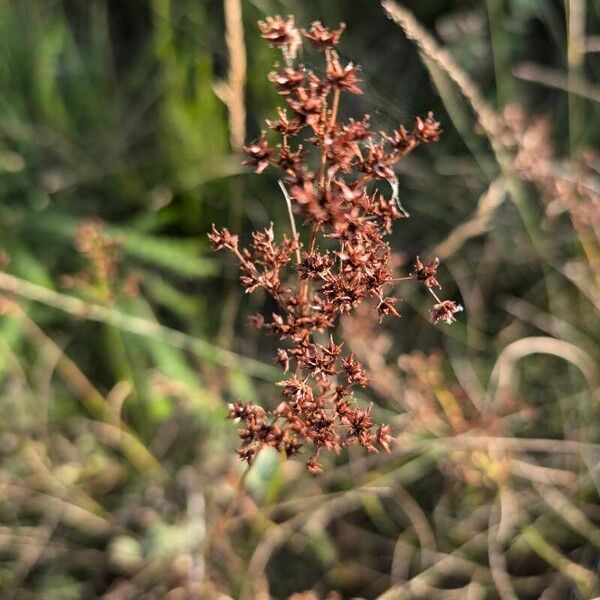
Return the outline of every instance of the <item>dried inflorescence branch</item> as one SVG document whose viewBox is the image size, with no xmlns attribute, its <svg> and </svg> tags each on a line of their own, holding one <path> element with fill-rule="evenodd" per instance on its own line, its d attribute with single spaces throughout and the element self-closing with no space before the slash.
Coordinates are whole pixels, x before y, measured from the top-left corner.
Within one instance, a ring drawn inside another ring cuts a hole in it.
<svg viewBox="0 0 600 600">
<path fill-rule="evenodd" d="M 75 249 L 87 259 L 87 268 L 76 274 L 62 276 L 61 283 L 64 287 L 82 290 L 94 296 L 94 300 L 106 303 L 113 303 L 119 294 L 134 296 L 138 293 L 141 280 L 140 275 L 136 273 L 122 274 L 122 245 L 121 241 L 108 234 L 102 221 L 95 218 L 84 220 L 76 231 Z"/>
<path fill-rule="evenodd" d="M 436 278 L 437 259 L 426 265 L 418 258 L 413 273 L 406 277 L 393 277 L 390 247 L 383 237 L 391 232 L 393 220 L 407 218 L 397 199 L 398 182 L 393 166 L 421 144 L 437 141 L 442 129 L 430 112 L 425 118 L 417 117 L 411 129 L 401 126 L 390 134 L 376 135 L 371 129 L 368 115 L 360 119 L 337 120 L 341 93 L 361 94 L 357 65 L 342 63 L 335 49 L 345 26 L 332 31 L 316 21 L 306 32 L 297 30 L 292 16 L 286 19 L 276 16 L 259 23 L 262 36 L 282 52 L 286 65 L 268 75 L 288 107 L 279 109 L 276 120 L 267 120 L 268 129 L 280 135 L 281 143 L 271 146 L 264 131 L 259 139 L 245 147 L 247 163 L 259 173 L 272 164 L 283 172 L 283 184 L 294 213 L 302 217 L 306 241 L 301 241 L 301 234 L 276 242 L 272 224 L 263 231 L 254 232 L 249 246 L 240 250 L 238 236 L 214 227 L 209 237 L 215 249 L 227 249 L 235 255 L 241 266 L 241 282 L 248 293 L 260 288 L 270 295 L 279 308 L 268 321 L 260 314 L 251 319 L 252 326 L 269 330 L 287 343 L 277 351 L 276 362 L 293 375 L 281 383 L 284 401 L 271 413 L 256 405 L 235 403 L 230 406 L 230 417 L 242 421 L 240 457 L 250 464 L 260 449 L 269 445 L 291 457 L 307 442 L 314 448 L 307 465 L 313 474 L 323 469 L 318 461 L 321 450 L 339 451 L 343 445 L 357 444 L 374 453 L 379 446 L 388 452 L 392 438 L 389 425 L 375 426 L 370 405 L 365 411 L 356 404 L 352 389 L 370 384 L 365 370 L 353 354 L 344 354 L 343 344 L 336 344 L 331 334 L 340 316 L 351 312 L 364 300 L 372 298 L 380 319 L 388 315 L 399 317 L 397 309 L 400 299 L 388 291 L 399 281 L 409 279 L 420 280 L 437 301 L 431 312 L 432 321 L 452 322 L 461 307 L 450 300 L 441 301 L 432 288 L 441 286 Z M 320 74 L 294 63 L 303 35 L 317 51 L 324 53 L 325 70 Z M 305 130 L 304 145 L 316 147 L 316 161 L 311 161 L 311 153 L 294 140 Z M 389 199 L 377 189 L 377 181 L 390 183 L 393 193 Z"/>
</svg>

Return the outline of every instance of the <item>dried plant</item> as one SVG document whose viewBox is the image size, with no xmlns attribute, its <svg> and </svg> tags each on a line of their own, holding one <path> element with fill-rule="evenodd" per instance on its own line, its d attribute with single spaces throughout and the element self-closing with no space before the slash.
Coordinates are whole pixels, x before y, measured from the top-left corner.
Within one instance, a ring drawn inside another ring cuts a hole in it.
<svg viewBox="0 0 600 600">
<path fill-rule="evenodd" d="M 531 117 L 518 104 L 510 104 L 504 110 L 505 122 L 517 143 L 517 150 L 514 161 L 514 168 L 523 181 L 530 182 L 537 188 L 545 209 L 546 220 L 543 227 L 549 228 L 560 215 L 566 214 L 577 236 L 586 260 L 571 261 L 566 271 L 598 306 L 600 302 L 600 203 L 599 156 L 591 147 L 582 152 L 580 157 L 561 158 L 556 156 L 552 136 L 551 122 L 548 117 Z"/>
<path fill-rule="evenodd" d="M 103 303 L 113 303 L 118 295 L 135 296 L 139 292 L 140 275 L 136 273 L 123 274 L 121 267 L 122 260 L 121 241 L 108 234 L 105 230 L 104 223 L 99 219 L 93 218 L 85 221 L 77 228 L 75 244 L 76 250 L 87 259 L 87 264 L 85 269 L 73 275 L 64 275 L 61 279 L 62 285 L 67 288 L 79 289 L 92 298 Z"/>
<path fill-rule="evenodd" d="M 322 471 L 318 458 L 322 450 L 338 451 L 346 444 L 359 444 L 369 451 L 388 450 L 393 439 L 388 425 L 375 426 L 371 407 L 360 409 L 352 393 L 353 386 L 365 387 L 370 383 L 363 366 L 352 353 L 344 355 L 343 344 L 336 343 L 332 333 L 340 316 L 354 311 L 364 300 L 371 299 L 380 321 L 386 316 L 400 317 L 397 308 L 400 301 L 391 288 L 401 280 L 421 281 L 436 300 L 430 314 L 432 322 L 452 323 L 461 307 L 453 301 L 440 299 L 433 289 L 441 287 L 436 277 L 438 259 L 425 264 L 417 257 L 413 272 L 404 277 L 394 276 L 391 266 L 391 250 L 384 237 L 392 231 L 392 222 L 409 216 L 399 202 L 399 184 L 393 166 L 421 144 L 437 141 L 442 129 L 431 113 L 417 118 L 410 128 L 401 125 L 390 134 L 373 132 L 368 118 L 339 120 L 341 93 L 360 94 L 358 67 L 352 63 L 343 64 L 336 50 L 344 25 L 333 31 L 316 22 L 300 33 L 291 16 L 286 19 L 277 16 L 258 23 L 263 37 L 283 54 L 285 64 L 268 75 L 291 112 L 281 107 L 275 120 L 267 120 L 268 128 L 281 136 L 281 143 L 272 147 L 264 131 L 259 139 L 245 147 L 248 163 L 259 173 L 274 165 L 284 173 L 282 186 L 290 209 L 293 235 L 276 242 L 272 224 L 263 231 L 253 232 L 249 248 L 240 248 L 238 236 L 214 227 L 209 237 L 215 250 L 226 249 L 233 253 L 241 266 L 241 283 L 248 293 L 261 288 L 275 301 L 279 309 L 268 321 L 260 314 L 250 319 L 254 326 L 274 333 L 287 345 L 278 349 L 276 360 L 286 372 L 293 369 L 291 377 L 281 382 L 283 402 L 271 413 L 254 404 L 233 403 L 230 408 L 230 417 L 242 421 L 240 457 L 250 465 L 261 447 L 271 446 L 291 457 L 308 441 L 314 450 L 307 464 L 310 473 Z M 317 73 L 295 62 L 303 36 L 325 59 L 324 73 Z M 302 217 L 306 243 L 296 230 L 294 214 Z M 378 184 L 390 184 L 392 197 L 386 197 Z M 295 141 L 302 133 L 304 145 Z"/>
</svg>

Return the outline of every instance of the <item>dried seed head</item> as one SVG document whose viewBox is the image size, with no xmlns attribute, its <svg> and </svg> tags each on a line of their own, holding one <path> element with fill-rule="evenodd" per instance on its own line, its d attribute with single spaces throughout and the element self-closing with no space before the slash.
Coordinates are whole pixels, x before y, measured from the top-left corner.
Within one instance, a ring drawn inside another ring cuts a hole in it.
<svg viewBox="0 0 600 600">
<path fill-rule="evenodd" d="M 451 324 L 456 321 L 455 314 L 463 310 L 462 306 L 450 300 L 445 300 L 433 306 L 430 312 L 430 321 L 435 324 L 439 322 L 443 322 L 447 324 Z"/>
<path fill-rule="evenodd" d="M 280 95 L 285 96 L 298 88 L 304 83 L 306 76 L 305 70 L 301 69 L 298 70 L 288 67 L 280 71 L 272 71 L 268 76 L 269 81 L 275 84 L 277 90 Z M 281 108 L 277 110 L 281 111 Z"/>
<path fill-rule="evenodd" d="M 307 467 L 308 471 L 312 474 L 318 474 L 322 472 L 323 472 L 323 466 L 320 464 L 315 456 L 312 456 L 308 462 L 307 463 Z"/>
<path fill-rule="evenodd" d="M 394 439 L 390 433 L 390 429 L 389 425 L 382 425 L 377 429 L 376 436 L 376 440 L 378 444 L 382 446 L 385 451 L 389 453 L 390 451 L 390 445 Z"/>
<path fill-rule="evenodd" d="M 306 233 L 278 239 L 272 225 L 252 233 L 250 243 L 240 250 L 237 236 L 214 227 L 209 237 L 214 249 L 228 248 L 240 262 L 240 280 L 247 293 L 262 289 L 276 306 L 270 317 L 255 315 L 248 320 L 253 327 L 265 329 L 282 340 L 274 361 L 290 376 L 278 384 L 282 389 L 282 400 L 276 409 L 268 412 L 252 404 L 233 403 L 228 415 L 241 423 L 239 458 L 251 464 L 260 449 L 269 445 L 289 457 L 297 454 L 304 444 L 313 448 L 306 468 L 315 475 L 324 469 L 318 459 L 323 451 L 339 452 L 344 445 L 357 444 L 369 452 L 388 451 L 393 440 L 389 425 L 376 426 L 371 407 L 362 410 L 353 395 L 354 386 L 366 387 L 370 382 L 365 368 L 352 353 L 342 358 L 342 344 L 335 341 L 332 333 L 341 315 L 352 312 L 366 300 L 375 299 L 371 309 L 380 317 L 400 317 L 397 307 L 401 300 L 390 293 L 389 286 L 399 279 L 393 276 L 391 250 L 385 239 L 395 221 L 409 216 L 399 205 L 399 182 L 393 169 L 398 161 L 421 144 L 437 140 L 442 129 L 431 113 L 425 118 L 418 117 L 410 130 L 402 126 L 390 134 L 378 135 L 370 129 L 369 118 L 340 120 L 338 107 L 342 93 L 360 94 L 357 65 L 341 63 L 335 48 L 345 26 L 332 31 L 316 21 L 303 35 L 314 47 L 324 52 L 324 68 L 319 74 L 291 62 L 300 40 L 293 18 L 270 17 L 259 24 L 261 33 L 271 46 L 282 49 L 286 65 L 270 73 L 269 78 L 289 109 L 279 108 L 276 119 L 266 121 L 271 134 L 281 138 L 271 146 L 264 131 L 258 140 L 244 147 L 248 159 L 244 162 L 260 173 L 270 164 L 281 169 L 295 229 L 297 216 Z M 411 277 L 424 283 L 438 303 L 432 308 L 432 321 L 451 323 L 461 307 L 451 301 L 439 301 L 432 288 L 440 286 L 436 278 L 437 259 L 425 265 L 418 257 Z M 368 184 L 390 183 L 392 194 L 369 190 Z M 329 333 L 329 342 L 316 341 L 316 333 Z M 304 246 L 299 239 L 311 240 Z"/>
<path fill-rule="evenodd" d="M 414 267 L 413 274 L 418 280 L 423 282 L 426 287 L 430 288 L 434 287 L 441 288 L 440 282 L 436 279 L 437 269 L 439 265 L 439 259 L 435 258 L 426 265 L 421 261 L 419 256 L 417 256 Z"/>
<path fill-rule="evenodd" d="M 213 223 L 212 228 L 212 232 L 208 234 L 208 237 L 214 250 L 217 251 L 225 248 L 231 251 L 237 250 L 238 246 L 238 235 L 233 235 L 225 228 L 218 230 Z"/>
<path fill-rule="evenodd" d="M 290 15 L 286 20 L 279 16 L 272 17 L 268 17 L 263 21 L 258 22 L 262 37 L 268 41 L 271 46 L 281 49 L 287 59 L 292 59 L 296 57 L 298 48 L 301 46 L 301 38 L 299 30 L 295 27 L 295 21 L 294 17 Z"/>
<path fill-rule="evenodd" d="M 416 117 L 415 133 L 418 139 L 426 143 L 438 141 L 442 131 L 440 123 L 433 118 L 433 113 L 429 112 L 427 117 L 424 119 L 420 117 Z"/>
<path fill-rule="evenodd" d="M 358 68 L 351 62 L 344 66 L 342 66 L 338 58 L 334 57 L 327 63 L 327 79 L 332 85 L 342 90 L 344 90 L 354 94 L 362 94 L 362 90 L 357 85 L 359 80 L 356 75 Z"/>
<path fill-rule="evenodd" d="M 381 322 L 384 316 L 389 315 L 396 317 L 401 317 L 393 305 L 397 303 L 401 300 L 399 298 L 391 297 L 386 297 L 381 300 L 377 307 L 377 310 L 379 314 L 379 321 Z"/>
<path fill-rule="evenodd" d="M 265 137 L 265 133 L 262 132 L 261 137 L 250 144 L 243 147 L 244 152 L 249 156 L 243 163 L 243 164 L 255 167 L 257 173 L 263 172 L 269 164 L 270 158 L 274 151 L 274 149 L 269 147 L 268 143 Z"/>
<path fill-rule="evenodd" d="M 293 136 L 297 134 L 302 127 L 302 123 L 297 118 L 289 119 L 286 110 L 279 107 L 278 110 L 278 120 L 266 120 L 267 126 L 271 129 L 286 136 Z"/>
<path fill-rule="evenodd" d="M 322 51 L 330 49 L 338 45 L 342 33 L 346 26 L 342 22 L 337 30 L 329 29 L 323 26 L 320 21 L 316 21 L 311 24 L 311 28 L 307 31 L 303 30 L 302 33 L 311 44 L 317 49 Z"/>
</svg>

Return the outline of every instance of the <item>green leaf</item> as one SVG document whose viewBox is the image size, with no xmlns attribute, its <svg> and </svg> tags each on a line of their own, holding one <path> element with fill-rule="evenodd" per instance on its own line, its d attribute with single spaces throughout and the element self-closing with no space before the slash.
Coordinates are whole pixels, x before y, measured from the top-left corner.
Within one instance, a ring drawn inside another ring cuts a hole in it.
<svg viewBox="0 0 600 600">
<path fill-rule="evenodd" d="M 107 231 L 114 234 L 123 241 L 123 249 L 126 254 L 185 277 L 202 277 L 216 274 L 217 270 L 214 260 L 203 257 L 199 253 L 204 244 L 197 240 L 183 240 L 176 238 L 170 238 L 145 234 L 123 228 L 107 227 Z"/>
</svg>

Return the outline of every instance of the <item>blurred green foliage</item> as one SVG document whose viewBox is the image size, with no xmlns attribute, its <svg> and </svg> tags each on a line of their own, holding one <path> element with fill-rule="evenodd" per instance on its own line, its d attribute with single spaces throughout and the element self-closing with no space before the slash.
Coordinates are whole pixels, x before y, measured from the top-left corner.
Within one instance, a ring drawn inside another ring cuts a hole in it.
<svg viewBox="0 0 600 600">
<path fill-rule="evenodd" d="M 261 307 L 261 299 L 240 297 L 233 272 L 209 251 L 206 236 L 212 222 L 247 232 L 272 220 L 285 232 L 289 226 L 274 174 L 256 178 L 230 149 L 227 110 L 215 92 L 215 83 L 226 78 L 228 61 L 221 1 L 209 0 L 4 0 L 0 7 L 0 247 L 9 259 L 5 271 L 51 290 L 71 294 L 185 334 L 175 342 L 159 330 L 140 336 L 112 324 L 93 322 L 24 298 L 0 320 L 0 491 L 0 594 L 8 598 L 184 598 L 187 580 L 211 578 L 215 588 L 236 598 L 244 584 L 246 565 L 258 541 L 272 524 L 267 513 L 242 526 L 214 561 L 202 559 L 204 538 L 235 494 L 234 428 L 225 421 L 226 402 L 234 398 L 277 404 L 277 388 L 249 374 L 238 354 L 270 363 L 273 345 L 245 328 L 245 317 Z M 479 198 L 501 171 L 489 143 L 475 126 L 472 111 L 443 71 L 429 70 L 416 49 L 375 1 L 242 1 L 249 66 L 246 98 L 248 140 L 257 134 L 278 101 L 265 78 L 276 56 L 259 37 L 255 22 L 268 14 L 295 14 L 298 22 L 348 23 L 342 56 L 361 63 L 365 94 L 342 107 L 344 114 L 370 112 L 376 130 L 433 110 L 445 128 L 444 140 L 401 167 L 403 201 L 413 218 L 397 228 L 392 242 L 408 264 L 416 254 L 427 252 L 473 214 Z M 600 361 L 600 326 L 595 302 L 570 281 L 567 269 L 581 259 L 583 243 L 562 215 L 553 230 L 534 186 L 523 185 L 518 200 L 504 203 L 489 227 L 447 260 L 442 276 L 448 297 L 462 297 L 468 311 L 455 329 L 431 328 L 421 292 L 405 290 L 405 317 L 391 332 L 393 360 L 407 351 L 445 349 L 444 375 L 455 372 L 477 389 L 486 387 L 500 351 L 511 341 L 533 335 L 553 335 Z M 559 0 L 416 0 L 404 3 L 474 79 L 488 101 L 500 111 L 513 102 L 550 122 L 557 156 L 577 158 L 599 144 L 600 116 L 597 102 L 516 78 L 513 67 L 527 61 L 565 73 L 569 67 L 567 13 Z M 389 586 L 394 539 L 408 528 L 405 516 L 386 497 L 357 495 L 339 522 L 308 520 L 305 544 L 295 539 L 287 550 L 276 553 L 267 573 L 273 597 L 284 598 L 296 590 L 339 588 L 345 596 L 375 597 Z M 286 511 L 312 496 L 329 500 L 373 481 L 408 486 L 429 517 L 444 519 L 455 507 L 434 508 L 446 490 L 437 452 L 421 451 L 366 471 L 343 470 L 349 456 L 341 456 L 333 476 L 319 483 L 265 452 L 248 479 L 245 511 L 289 501 Z M 578 371 L 555 357 L 534 357 L 522 368 L 519 392 L 543 416 L 534 423 L 518 424 L 515 436 L 598 442 L 598 407 Z M 117 289 L 108 302 L 93 285 L 79 291 L 64 287 L 64 278 L 90 267 L 75 243 L 77 228 L 92 216 L 105 222 L 105 232 L 122 245 L 121 275 L 140 275 L 140 294 L 130 296 Z M 598 545 L 582 543 L 557 525 L 552 543 L 592 572 L 599 564 Z M 526 557 L 523 577 L 544 572 L 538 561 L 559 573 L 566 567 L 530 532 L 534 558 L 517 543 L 510 551 Z M 456 502 L 477 508 L 491 503 L 489 487 L 463 487 Z M 597 478 L 577 491 L 591 521 L 598 522 Z M 600 72 L 598 53 L 588 53 L 575 77 L 596 87 Z M 468 542 L 469 519 L 447 532 L 445 550 Z M 381 414 L 401 427 L 403 415 L 397 400 L 378 398 Z M 589 36 L 599 31 L 600 1 L 584 2 Z M 562 597 L 586 597 L 576 577 Z M 538 588 L 523 585 L 522 598 L 536 597 Z M 477 548 L 464 556 L 485 562 Z M 407 572 L 419 560 L 408 556 Z"/>
</svg>

